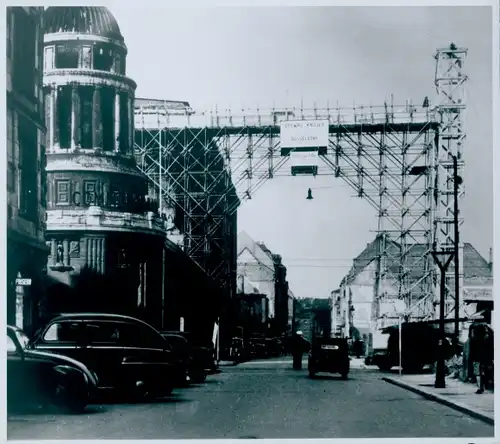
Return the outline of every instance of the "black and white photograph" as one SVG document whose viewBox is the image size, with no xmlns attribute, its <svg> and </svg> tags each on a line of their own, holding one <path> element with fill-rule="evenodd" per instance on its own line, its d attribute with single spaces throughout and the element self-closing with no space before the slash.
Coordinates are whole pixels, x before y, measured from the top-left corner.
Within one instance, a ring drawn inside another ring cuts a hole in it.
<svg viewBox="0 0 500 444">
<path fill-rule="evenodd" d="M 113 2 L 104 5 L 6 6 L 5 216 L 6 428 L 7 440 L 278 439 L 462 438 L 463 443 L 495 436 L 494 385 L 494 177 L 500 53 L 498 0 L 471 5 L 419 3 L 306 5 L 251 3 Z"/>
</svg>

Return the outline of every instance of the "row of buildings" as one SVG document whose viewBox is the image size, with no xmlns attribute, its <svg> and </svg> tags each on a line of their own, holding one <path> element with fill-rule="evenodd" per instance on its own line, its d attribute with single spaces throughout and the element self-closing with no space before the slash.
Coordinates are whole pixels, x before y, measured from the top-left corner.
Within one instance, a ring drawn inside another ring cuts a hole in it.
<svg viewBox="0 0 500 444">
<path fill-rule="evenodd" d="M 154 201 L 147 177 L 138 169 L 134 155 L 134 108 L 136 84 L 126 73 L 127 47 L 116 20 L 106 7 L 12 7 L 7 9 L 7 320 L 30 332 L 56 313 L 71 311 L 112 311 L 141 317 L 159 328 L 176 329 L 183 325 L 186 330 L 212 336 L 215 322 L 224 311 L 228 294 L 182 247 L 183 224 L 180 216 L 167 218 L 158 201 Z M 234 256 L 229 268 L 236 269 Z M 236 237 L 235 226 L 229 236 Z"/>
<path fill-rule="evenodd" d="M 332 334 L 363 340 L 367 346 L 369 351 L 373 346 L 374 337 L 379 328 L 399 323 L 399 317 L 406 307 L 403 301 L 399 299 L 389 299 L 379 303 L 380 320 L 375 317 L 374 289 L 376 280 L 377 260 L 377 253 L 380 249 L 381 238 L 379 234 L 353 261 L 353 264 L 347 275 L 343 278 L 338 289 L 331 292 L 330 299 L 332 303 Z M 460 318 L 474 319 L 479 318 L 491 324 L 493 319 L 493 278 L 492 255 L 491 249 L 488 259 L 483 258 L 471 243 L 463 243 L 463 268 L 464 272 L 463 281 L 464 303 L 460 308 Z M 411 249 L 413 256 L 408 259 L 413 261 L 411 280 L 416 283 L 423 275 L 422 262 L 417 259 L 421 257 L 421 252 L 418 245 Z M 388 276 L 381 283 L 383 288 L 389 294 L 397 294 L 395 280 Z M 445 308 L 445 312 L 450 320 L 454 315 L 454 302 L 449 302 Z M 400 246 L 395 242 L 390 241 L 390 247 L 396 251 Z M 450 266 L 450 275 L 454 269 L 453 262 Z M 453 279 L 448 284 L 454 289 Z M 467 329 L 462 329 L 463 334 L 467 334 Z M 397 271 L 397 263 L 393 268 Z M 398 254 L 392 254 L 393 258 Z"/>
</svg>

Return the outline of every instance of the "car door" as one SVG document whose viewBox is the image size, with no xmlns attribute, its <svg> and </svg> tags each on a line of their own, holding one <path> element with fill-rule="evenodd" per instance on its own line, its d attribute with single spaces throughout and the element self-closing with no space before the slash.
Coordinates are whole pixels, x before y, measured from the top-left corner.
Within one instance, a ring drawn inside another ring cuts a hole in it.
<svg viewBox="0 0 500 444">
<path fill-rule="evenodd" d="M 170 376 L 167 372 L 167 366 L 165 364 L 173 365 L 173 357 L 170 346 L 166 340 L 157 332 L 151 327 L 137 323 L 124 323 L 120 339 L 123 350 L 123 356 L 130 358 L 130 371 L 139 379 L 143 377 L 147 379 L 151 378 L 160 380 Z M 139 365 L 134 363 L 141 363 Z"/>
<path fill-rule="evenodd" d="M 9 404 L 17 403 L 25 399 L 28 394 L 29 396 L 29 391 L 25 390 L 26 387 L 24 383 L 26 379 L 25 374 L 24 360 L 22 354 L 13 338 L 7 334 L 7 400 Z"/>
<path fill-rule="evenodd" d="M 123 352 L 120 342 L 121 329 L 123 323 L 114 321 L 104 320 L 89 320 L 85 322 L 84 330 L 85 342 L 84 353 L 87 366 L 97 374 L 100 388 L 115 388 L 121 377 L 122 368 Z"/>
<path fill-rule="evenodd" d="M 61 320 L 49 324 L 42 334 L 37 339 L 33 344 L 34 348 L 41 351 L 46 351 L 57 354 L 70 357 L 85 364 L 83 325 L 80 320 Z"/>
</svg>

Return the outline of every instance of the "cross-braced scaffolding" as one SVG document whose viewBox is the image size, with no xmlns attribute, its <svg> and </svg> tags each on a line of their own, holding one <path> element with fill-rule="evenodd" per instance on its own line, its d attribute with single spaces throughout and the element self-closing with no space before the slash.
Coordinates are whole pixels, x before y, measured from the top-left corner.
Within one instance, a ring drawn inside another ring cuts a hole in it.
<svg viewBox="0 0 500 444">
<path fill-rule="evenodd" d="M 423 106 L 385 104 L 381 107 L 354 107 L 350 109 L 335 107 L 225 111 L 213 110 L 207 113 L 194 113 L 187 107 L 177 110 L 160 101 L 135 104 L 136 150 L 139 166 L 156 186 L 166 205 L 177 207 L 181 216 L 186 252 L 209 272 L 223 281 L 235 278 L 227 263 L 234 249 L 230 219 L 235 213 L 241 200 L 248 200 L 268 180 L 279 175 L 290 175 L 283 168 L 290 158 L 289 150 L 280 150 L 280 122 L 286 120 L 301 120 L 324 119 L 329 121 L 329 147 L 317 153 L 323 161 L 316 172 L 342 178 L 359 196 L 369 202 L 378 212 L 380 237 L 375 294 L 377 302 L 404 299 L 409 318 L 425 318 L 434 314 L 434 289 L 436 272 L 431 253 L 434 248 L 452 245 L 453 191 L 450 196 L 450 154 L 458 153 L 462 167 L 462 143 L 465 135 L 461 118 L 465 103 L 461 94 L 467 80 L 461 71 L 467 50 L 451 47 L 437 52 L 436 79 L 439 97 L 432 107 L 425 98 Z M 374 309 L 378 318 L 380 304 L 375 304 Z M 395 284 L 388 286 L 382 283 L 389 279 Z"/>
</svg>

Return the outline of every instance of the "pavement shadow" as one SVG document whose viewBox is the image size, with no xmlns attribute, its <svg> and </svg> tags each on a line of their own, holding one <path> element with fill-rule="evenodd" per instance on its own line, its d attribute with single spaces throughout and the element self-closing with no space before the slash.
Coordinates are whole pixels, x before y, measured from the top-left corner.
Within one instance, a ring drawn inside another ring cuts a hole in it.
<svg viewBox="0 0 500 444">
<path fill-rule="evenodd" d="M 342 376 L 340 375 L 333 375 L 323 374 L 321 375 L 317 375 L 313 378 L 312 378 L 308 375 L 305 377 L 313 381 L 316 380 L 322 380 L 341 381 L 345 382 L 347 381 L 355 379 L 350 376 L 346 379 L 342 378 Z"/>
<path fill-rule="evenodd" d="M 100 413 L 103 413 L 103 409 L 91 404 L 86 406 L 84 410 L 80 412 L 68 412 L 63 409 L 56 406 L 50 405 L 28 405 L 24 406 L 8 407 L 7 412 L 7 416 L 28 415 L 56 415 L 73 416 L 92 415 Z"/>
</svg>

